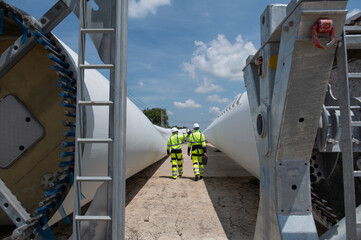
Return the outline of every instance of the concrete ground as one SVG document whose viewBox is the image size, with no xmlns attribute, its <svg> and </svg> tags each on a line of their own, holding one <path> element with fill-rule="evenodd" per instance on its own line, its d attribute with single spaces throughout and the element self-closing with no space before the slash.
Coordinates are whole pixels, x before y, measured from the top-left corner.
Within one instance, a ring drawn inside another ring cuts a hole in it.
<svg viewBox="0 0 361 240">
<path fill-rule="evenodd" d="M 251 175 L 233 161 L 214 148 L 208 145 L 209 164 L 205 168 L 205 178 L 195 183 L 192 167 L 192 162 L 189 156 L 184 155 L 184 175 L 176 180 L 171 179 L 171 165 L 169 157 L 129 179 L 128 184 L 126 215 L 126 239 L 133 239 L 252 239 L 255 225 L 258 206 L 259 190 L 258 185 L 250 184 Z M 183 153 L 186 153 L 187 146 L 183 144 Z"/>
<path fill-rule="evenodd" d="M 126 207 L 126 239 L 132 240 L 173 239 L 187 240 L 192 239 L 253 239 L 253 233 L 255 228 L 259 197 L 259 189 L 257 180 L 237 164 L 210 145 L 208 145 L 208 164 L 205 168 L 205 178 L 195 183 L 192 168 L 192 162 L 189 156 L 184 156 L 184 175 L 176 180 L 171 179 L 171 165 L 169 157 L 156 163 L 127 180 Z M 57 239 L 67 239 L 71 234 L 71 226 L 65 226 L 61 223 L 52 228 Z M 186 147 L 184 143 L 182 152 L 186 153 Z"/>
</svg>

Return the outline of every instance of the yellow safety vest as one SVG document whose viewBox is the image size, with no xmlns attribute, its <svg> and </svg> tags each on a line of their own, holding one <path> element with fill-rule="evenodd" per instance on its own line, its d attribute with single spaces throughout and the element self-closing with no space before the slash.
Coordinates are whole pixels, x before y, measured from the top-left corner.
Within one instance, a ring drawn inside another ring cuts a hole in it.
<svg viewBox="0 0 361 240">
<path fill-rule="evenodd" d="M 185 134 L 179 135 L 176 133 L 174 134 L 168 139 L 167 150 L 172 149 L 181 149 L 181 144 L 186 137 L 186 135 Z"/>
</svg>

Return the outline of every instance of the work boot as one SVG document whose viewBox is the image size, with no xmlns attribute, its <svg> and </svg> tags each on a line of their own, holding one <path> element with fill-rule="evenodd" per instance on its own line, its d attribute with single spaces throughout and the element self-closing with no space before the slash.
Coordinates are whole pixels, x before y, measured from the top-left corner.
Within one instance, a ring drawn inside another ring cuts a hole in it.
<svg viewBox="0 0 361 240">
<path fill-rule="evenodd" d="M 195 181 L 198 181 L 199 177 L 199 175 L 196 175 L 195 177 Z"/>
<path fill-rule="evenodd" d="M 180 173 L 179 176 L 180 178 L 182 175 L 182 173 Z"/>
<path fill-rule="evenodd" d="M 203 178 L 203 176 L 200 176 L 200 180 L 204 179 Z"/>
</svg>

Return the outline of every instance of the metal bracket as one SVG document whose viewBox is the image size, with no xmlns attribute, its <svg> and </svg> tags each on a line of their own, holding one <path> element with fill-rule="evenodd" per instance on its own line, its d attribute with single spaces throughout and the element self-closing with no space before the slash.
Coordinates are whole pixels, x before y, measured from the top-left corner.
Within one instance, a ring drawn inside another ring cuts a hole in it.
<svg viewBox="0 0 361 240">
<path fill-rule="evenodd" d="M 19 227 L 27 223 L 30 219 L 30 214 L 23 208 L 21 204 L 17 199 L 7 187 L 4 182 L 0 179 L 0 206 L 3 210 L 9 217 L 16 226 Z"/>
<path fill-rule="evenodd" d="M 22 37 L 20 37 L 7 49 L 1 54 L 0 59 L 0 78 L 2 77 L 34 47 L 37 43 L 36 38 L 32 34 L 28 34 L 27 39 L 25 43 L 21 44 Z M 48 33 L 64 19 L 71 11 L 66 4 L 62 1 L 58 1 L 45 15 L 41 17 L 39 21 L 42 26 L 41 30 L 45 33 Z M 26 19 L 31 20 L 31 17 Z"/>
</svg>

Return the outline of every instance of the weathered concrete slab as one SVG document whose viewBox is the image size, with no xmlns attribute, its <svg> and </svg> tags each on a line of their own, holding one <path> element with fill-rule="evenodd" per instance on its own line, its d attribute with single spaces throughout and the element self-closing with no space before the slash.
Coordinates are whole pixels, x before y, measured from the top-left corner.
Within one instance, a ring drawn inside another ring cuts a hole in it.
<svg viewBox="0 0 361 240">
<path fill-rule="evenodd" d="M 157 239 L 161 240 L 176 239 L 182 240 L 191 239 L 217 240 L 230 239 L 253 239 L 253 234 L 255 227 L 259 197 L 259 188 L 253 177 L 236 163 L 210 145 L 208 145 L 209 162 L 205 169 L 205 178 L 195 183 L 190 157 L 184 155 L 184 175 L 176 180 L 171 179 L 171 167 L 170 158 L 163 159 L 127 180 L 126 211 L 126 239 L 133 240 L 150 240 Z M 53 229 L 57 239 L 67 239 L 71 234 L 71 226 L 60 225 Z M 185 154 L 187 145 L 183 145 L 183 151 Z"/>
</svg>

